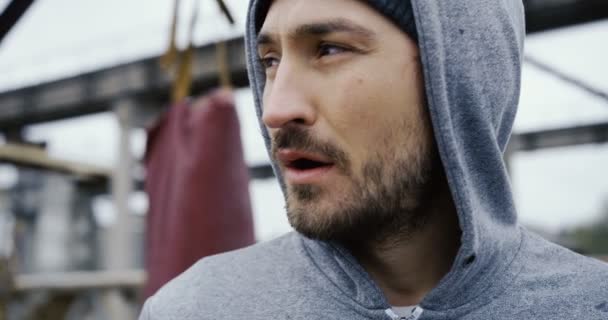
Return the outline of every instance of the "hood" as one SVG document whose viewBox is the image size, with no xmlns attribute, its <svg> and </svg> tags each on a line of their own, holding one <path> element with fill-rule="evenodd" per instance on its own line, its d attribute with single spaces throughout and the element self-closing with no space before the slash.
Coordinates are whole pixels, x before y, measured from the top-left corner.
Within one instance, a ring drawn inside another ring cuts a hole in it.
<svg viewBox="0 0 608 320">
<path fill-rule="evenodd" d="M 437 287 L 428 294 L 421 304 L 425 309 L 442 310 L 483 303 L 485 297 L 498 295 L 518 271 L 513 262 L 519 250 L 522 236 L 517 222 L 510 184 L 503 157 L 511 132 L 519 100 L 523 42 L 525 34 L 523 5 L 521 0 L 487 0 L 465 1 L 411 0 L 415 19 L 429 111 L 438 148 L 458 215 L 462 235 L 461 246 L 451 271 L 444 277 Z M 267 0 L 251 0 L 249 10 L 246 34 L 249 76 L 258 116 L 261 120 L 261 104 L 265 78 L 264 69 L 256 58 L 256 37 L 271 2 Z M 267 148 L 270 148 L 270 137 L 260 119 L 260 124 Z M 284 186 L 279 170 L 274 167 L 280 182 Z M 320 245 L 317 250 L 333 247 Z"/>
</svg>

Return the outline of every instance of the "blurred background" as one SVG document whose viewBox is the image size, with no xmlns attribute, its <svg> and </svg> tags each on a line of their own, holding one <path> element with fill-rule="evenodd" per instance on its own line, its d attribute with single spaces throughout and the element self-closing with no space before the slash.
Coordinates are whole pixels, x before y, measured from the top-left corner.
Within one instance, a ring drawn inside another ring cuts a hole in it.
<svg viewBox="0 0 608 320">
<path fill-rule="evenodd" d="M 243 37 L 247 3 L 243 0 L 129 0 L 0 0 L 0 319 L 135 319 L 144 298 L 200 257 L 271 239 L 289 231 L 281 190 L 273 176 L 258 125 L 245 69 Z M 608 4 L 606 0 L 524 0 L 527 13 L 527 36 L 521 100 L 514 131 L 506 156 L 521 223 L 543 236 L 579 252 L 603 259 L 608 253 Z M 234 103 L 215 91 L 219 86 L 232 95 Z"/>
</svg>

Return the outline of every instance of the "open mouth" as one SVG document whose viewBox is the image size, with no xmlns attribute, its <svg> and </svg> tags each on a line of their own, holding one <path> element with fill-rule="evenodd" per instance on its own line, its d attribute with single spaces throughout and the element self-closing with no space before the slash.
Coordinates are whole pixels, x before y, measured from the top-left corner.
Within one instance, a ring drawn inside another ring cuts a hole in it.
<svg viewBox="0 0 608 320">
<path fill-rule="evenodd" d="M 328 173 L 331 172 L 335 165 L 329 158 L 321 154 L 314 153 L 290 149 L 281 149 L 276 152 L 277 159 L 285 169 L 285 178 L 288 183 L 296 185 L 321 183 Z"/>
<path fill-rule="evenodd" d="M 317 169 L 326 168 L 330 167 L 334 165 L 331 160 L 324 156 L 319 154 L 316 154 L 295 150 L 284 149 L 277 152 L 277 158 L 282 165 L 288 169 L 298 171 L 311 171 Z"/>
<path fill-rule="evenodd" d="M 328 167 L 332 165 L 333 164 L 329 163 L 318 161 L 306 158 L 298 158 L 298 159 L 291 161 L 286 164 L 287 168 L 301 171 L 310 170 L 326 167 Z"/>
</svg>

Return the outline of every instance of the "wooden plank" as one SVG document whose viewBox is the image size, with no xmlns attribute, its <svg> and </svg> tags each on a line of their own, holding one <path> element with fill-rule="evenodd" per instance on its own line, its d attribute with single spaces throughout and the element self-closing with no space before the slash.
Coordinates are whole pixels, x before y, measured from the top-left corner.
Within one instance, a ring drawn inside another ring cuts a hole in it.
<svg viewBox="0 0 608 320">
<path fill-rule="evenodd" d="M 22 274 L 14 276 L 14 281 L 13 292 L 22 292 L 46 290 L 57 291 L 72 291 L 94 289 L 102 289 L 125 288 L 138 289 L 142 288 L 148 276 L 144 270 L 125 270 L 123 271 L 82 271 L 61 273 L 43 274 Z"/>
<path fill-rule="evenodd" d="M 0 162 L 11 163 L 20 166 L 33 168 L 57 172 L 72 175 L 81 180 L 87 181 L 92 180 L 106 180 L 110 178 L 112 173 L 110 169 L 103 168 L 91 165 L 62 160 L 50 157 L 45 151 L 39 148 L 30 146 L 15 144 L 6 144 L 0 146 Z"/>
</svg>

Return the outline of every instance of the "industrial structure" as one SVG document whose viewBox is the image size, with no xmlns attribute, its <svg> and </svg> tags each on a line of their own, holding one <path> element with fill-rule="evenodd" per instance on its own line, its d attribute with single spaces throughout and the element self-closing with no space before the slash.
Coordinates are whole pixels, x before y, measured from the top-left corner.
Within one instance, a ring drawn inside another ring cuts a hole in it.
<svg viewBox="0 0 608 320">
<path fill-rule="evenodd" d="M 12 195 L 0 195 L 0 202 L 12 202 L 12 210 L 20 212 L 20 219 L 27 221 L 28 212 L 35 209 L 26 200 L 28 192 L 49 187 L 48 183 L 41 183 L 36 177 L 40 171 L 53 173 L 53 187 L 63 183 L 69 190 L 63 200 L 71 206 L 65 210 L 63 231 L 70 230 L 69 239 L 74 243 L 94 248 L 89 255 L 80 255 L 77 247 L 69 248 L 73 272 L 49 273 L 25 272 L 8 267 L 15 263 L 5 261 L 0 246 L 0 320 L 5 320 L 6 303 L 11 296 L 24 304 L 41 305 L 36 299 L 48 300 L 48 295 L 55 295 L 53 308 L 43 306 L 45 313 L 63 314 L 75 300 L 75 293 L 99 294 L 113 313 L 108 318 L 117 319 L 116 315 L 134 314 L 122 301 L 137 302 L 137 290 L 146 279 L 140 260 L 132 255 L 140 239 L 134 236 L 134 230 L 143 229 L 142 222 L 129 215 L 128 197 L 133 191 L 142 187 L 142 178 L 134 173 L 138 164 L 131 154 L 129 132 L 134 128 L 147 126 L 164 111 L 170 99 L 171 79 L 159 66 L 159 56 L 145 59 L 45 83 L 0 93 L 0 131 L 6 136 L 7 144 L 0 147 L 0 162 L 9 163 L 19 166 L 19 180 Z M 23 140 L 22 130 L 29 125 L 107 111 L 115 112 L 120 124 L 120 162 L 113 168 L 101 168 L 49 158 L 43 147 Z M 608 0 L 524 0 L 527 13 L 527 32 L 535 33 L 608 18 Z M 506 154 L 507 160 L 515 153 L 548 148 L 608 142 L 608 121 L 584 126 L 520 133 L 513 136 Z M 196 95 L 218 85 L 219 69 L 215 61 L 216 44 L 209 44 L 196 48 L 194 56 L 192 94 Z M 227 60 L 233 85 L 238 88 L 248 87 L 244 45 L 242 37 L 226 41 Z M 101 194 L 110 194 L 116 206 L 118 222 L 99 235 L 91 218 L 91 198 Z M 0 17 L 0 42 L 33 1 L 12 0 Z M 608 108 L 608 96 L 600 90 L 584 83 L 584 79 L 574 79 L 529 57 L 528 63 L 606 101 Z M 269 164 L 249 169 L 253 180 L 273 177 L 272 169 Z M 48 292 L 46 297 L 30 298 L 30 294 Z M 112 255 L 104 254 L 104 246 L 112 246 Z M 67 196 L 69 192 L 79 194 L 71 198 Z M 34 230 L 22 231 L 23 237 Z M 17 249 L 30 250 L 26 247 Z"/>
</svg>

